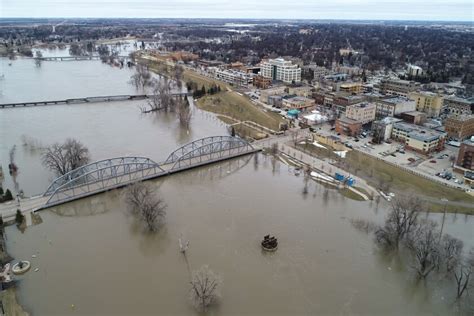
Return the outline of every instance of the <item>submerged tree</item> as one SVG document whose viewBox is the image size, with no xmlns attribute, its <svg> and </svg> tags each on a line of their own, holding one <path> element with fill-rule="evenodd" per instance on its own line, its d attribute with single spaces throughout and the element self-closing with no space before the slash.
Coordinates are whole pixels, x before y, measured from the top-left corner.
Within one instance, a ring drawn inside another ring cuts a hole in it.
<svg viewBox="0 0 474 316">
<path fill-rule="evenodd" d="M 137 64 L 136 69 L 136 73 L 134 74 L 130 77 L 130 81 L 137 89 L 141 87 L 143 89 L 147 86 L 151 85 L 153 81 L 152 75 L 146 66 L 141 64 Z"/>
<path fill-rule="evenodd" d="M 409 197 L 400 197 L 392 201 L 392 208 L 383 226 L 375 232 L 375 237 L 378 244 L 388 249 L 393 249 L 398 250 L 401 241 L 403 241 L 417 228 L 418 222 L 418 216 L 422 208 L 421 200 L 415 197 L 411 196 Z"/>
<path fill-rule="evenodd" d="M 35 64 L 37 67 L 41 67 L 43 54 L 42 53 L 42 52 L 38 50 L 37 52 L 36 50 L 35 57 Z"/>
<path fill-rule="evenodd" d="M 180 124 L 183 128 L 189 129 L 189 125 L 191 120 L 192 114 L 190 105 L 187 99 L 183 99 L 179 99 L 178 102 L 177 113 Z"/>
<path fill-rule="evenodd" d="M 217 301 L 220 296 L 219 288 L 222 283 L 221 278 L 217 275 L 206 265 L 204 265 L 198 270 L 193 272 L 191 282 L 190 300 L 192 304 L 200 311 L 206 311 L 207 308 Z"/>
<path fill-rule="evenodd" d="M 408 238 L 407 243 L 408 248 L 412 251 L 414 258 L 414 266 L 419 277 L 424 279 L 439 266 L 441 255 L 440 242 L 439 244 L 438 232 L 436 229 L 436 223 L 429 221 L 427 221 L 418 226 L 415 232 Z"/>
<path fill-rule="evenodd" d="M 180 89 L 182 88 L 182 82 L 184 70 L 182 66 L 178 65 L 174 68 L 174 78 L 176 82 L 176 86 Z"/>
<path fill-rule="evenodd" d="M 67 173 L 88 163 L 90 159 L 88 147 L 86 147 L 80 142 L 74 139 L 67 139 L 63 144 L 56 143 L 46 148 L 43 153 L 42 160 L 43 165 L 54 172 L 59 176 Z"/>
<path fill-rule="evenodd" d="M 138 182 L 129 186 L 128 187 L 126 193 L 126 203 L 128 204 L 130 212 L 142 223 L 148 231 L 153 232 L 157 231 L 166 214 L 165 210 L 167 206 L 162 198 L 158 197 L 154 189 L 149 185 L 142 182 Z"/>
</svg>

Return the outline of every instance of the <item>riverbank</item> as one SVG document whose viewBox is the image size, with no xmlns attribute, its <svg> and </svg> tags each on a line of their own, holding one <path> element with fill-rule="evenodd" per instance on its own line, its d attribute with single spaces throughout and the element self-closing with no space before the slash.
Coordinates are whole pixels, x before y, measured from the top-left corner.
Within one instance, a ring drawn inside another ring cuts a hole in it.
<svg viewBox="0 0 474 316">
<path fill-rule="evenodd" d="M 19 303 L 17 299 L 16 286 L 14 286 L 0 292 L 0 300 L 2 304 L 5 315 L 12 316 L 29 316 L 29 312 L 28 314 Z M 13 261 L 13 259 L 7 252 L 4 237 L 3 227 L 0 236 L 0 263 L 2 266 L 7 263 Z"/>
<path fill-rule="evenodd" d="M 311 144 L 297 144 L 294 148 L 318 158 L 326 159 L 333 162 L 332 164 L 354 175 L 364 179 L 370 186 L 383 189 L 386 192 L 393 192 L 397 194 L 406 193 L 414 193 L 422 197 L 427 202 L 430 212 L 441 212 L 458 213 L 474 215 L 474 198 L 465 192 L 448 187 L 418 176 L 374 158 L 359 151 L 355 150 L 348 150 L 345 158 L 341 159 L 331 149 L 317 147 Z M 446 204 L 440 199 L 444 198 L 448 200 Z"/>
<path fill-rule="evenodd" d="M 228 84 L 200 74 L 197 72 L 185 67 L 183 73 L 183 82 L 195 82 L 199 88 L 203 86 L 208 89 L 214 86 L 219 86 L 222 91 L 212 95 L 205 95 L 198 99 L 195 104 L 200 109 L 223 116 L 218 118 L 228 124 L 230 120 L 222 119 L 224 115 L 239 121 L 251 121 L 277 132 L 280 128 L 280 124 L 286 122 L 279 114 L 268 111 L 262 107 L 252 103 L 247 97 L 237 92 Z M 142 55 L 137 57 L 137 61 L 147 64 L 150 70 L 160 75 L 171 76 L 175 64 L 163 56 Z M 242 132 L 252 134 L 251 129 L 242 128 Z"/>
</svg>

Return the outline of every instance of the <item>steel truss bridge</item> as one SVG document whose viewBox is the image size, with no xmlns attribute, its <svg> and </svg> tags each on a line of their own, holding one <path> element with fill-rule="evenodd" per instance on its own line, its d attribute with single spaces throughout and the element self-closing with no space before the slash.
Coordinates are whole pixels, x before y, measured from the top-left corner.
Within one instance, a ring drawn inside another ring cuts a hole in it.
<svg viewBox="0 0 474 316">
<path fill-rule="evenodd" d="M 118 157 L 97 161 L 78 168 L 54 180 L 43 195 L 19 201 L 22 212 L 35 211 L 69 202 L 78 199 L 125 186 L 134 183 L 180 172 L 189 169 L 253 153 L 260 150 L 241 138 L 229 136 L 213 136 L 196 140 L 181 147 L 172 152 L 165 161 L 158 163 L 147 157 Z M 0 211 L 3 215 L 6 211 L 4 206 L 0 206 Z M 16 210 L 18 205 L 12 205 L 12 215 Z"/>
</svg>

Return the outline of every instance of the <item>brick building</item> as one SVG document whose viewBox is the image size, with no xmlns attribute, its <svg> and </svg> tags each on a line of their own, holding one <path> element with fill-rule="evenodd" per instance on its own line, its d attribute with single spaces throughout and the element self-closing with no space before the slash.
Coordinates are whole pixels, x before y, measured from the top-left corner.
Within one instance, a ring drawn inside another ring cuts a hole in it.
<svg viewBox="0 0 474 316">
<path fill-rule="evenodd" d="M 452 115 L 446 119 L 445 124 L 445 129 L 448 134 L 448 137 L 455 138 L 453 139 L 461 140 L 465 139 L 474 135 L 474 115 Z"/>
<path fill-rule="evenodd" d="M 350 136 L 354 136 L 359 135 L 362 129 L 362 123 L 359 121 L 345 117 L 341 117 L 336 120 L 335 124 L 335 128 L 336 132 Z"/>
</svg>

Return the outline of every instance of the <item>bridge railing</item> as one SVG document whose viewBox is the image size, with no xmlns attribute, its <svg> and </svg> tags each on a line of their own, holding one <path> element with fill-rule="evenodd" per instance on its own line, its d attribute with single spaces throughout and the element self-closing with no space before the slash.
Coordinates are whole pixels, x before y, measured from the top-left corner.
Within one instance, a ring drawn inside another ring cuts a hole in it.
<svg viewBox="0 0 474 316">
<path fill-rule="evenodd" d="M 43 195 L 45 196 L 53 194 L 58 188 L 85 174 L 89 173 L 95 170 L 119 165 L 128 164 L 147 164 L 159 167 L 159 164 L 148 158 L 144 157 L 117 157 L 115 158 L 107 159 L 96 161 L 80 167 L 71 171 L 56 179 L 48 188 Z"/>
<path fill-rule="evenodd" d="M 240 138 L 228 136 L 214 136 L 200 139 L 187 144 L 179 148 L 170 154 L 165 162 L 157 163 L 147 157 L 120 157 L 102 160 L 85 165 L 70 172 L 56 179 L 49 187 L 43 195 L 48 198 L 45 206 L 51 206 L 112 189 L 122 187 L 135 182 L 149 179 L 191 168 L 239 156 L 257 151 L 251 144 Z"/>
<path fill-rule="evenodd" d="M 46 203 L 46 205 L 53 205 L 86 196 L 127 185 L 139 181 L 155 177 L 167 173 L 159 165 L 155 164 L 138 162 L 140 163 L 126 163 L 118 165 L 112 165 L 90 171 L 75 178 L 63 184 L 55 189 Z"/>
</svg>

